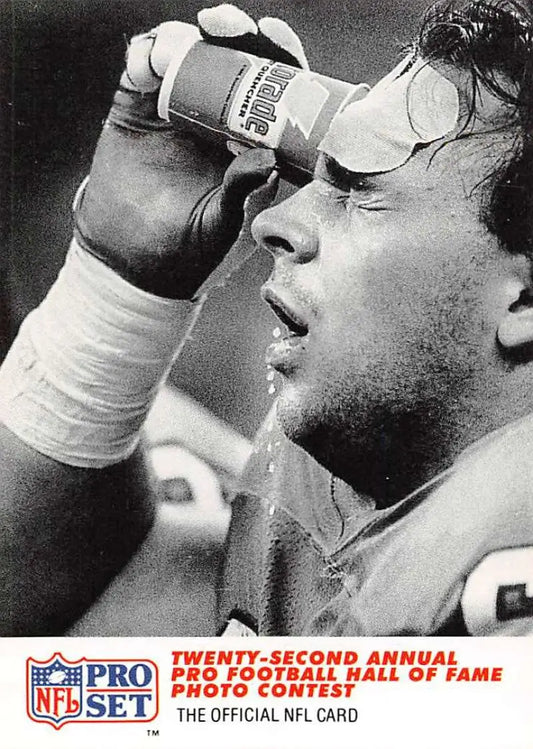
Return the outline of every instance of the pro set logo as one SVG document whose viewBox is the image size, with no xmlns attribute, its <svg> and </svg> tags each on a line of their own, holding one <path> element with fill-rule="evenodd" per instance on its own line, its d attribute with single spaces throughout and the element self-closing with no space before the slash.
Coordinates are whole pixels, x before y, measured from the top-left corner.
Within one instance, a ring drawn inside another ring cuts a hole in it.
<svg viewBox="0 0 533 749">
<path fill-rule="evenodd" d="M 82 658 L 77 661 L 69 661 L 56 652 L 48 661 L 39 661 L 32 658 L 27 658 L 26 687 L 27 714 L 33 721 L 48 723 L 58 730 L 68 722 L 99 723 L 150 722 L 158 715 L 158 669 L 154 661 L 143 659 L 103 660 Z"/>
</svg>

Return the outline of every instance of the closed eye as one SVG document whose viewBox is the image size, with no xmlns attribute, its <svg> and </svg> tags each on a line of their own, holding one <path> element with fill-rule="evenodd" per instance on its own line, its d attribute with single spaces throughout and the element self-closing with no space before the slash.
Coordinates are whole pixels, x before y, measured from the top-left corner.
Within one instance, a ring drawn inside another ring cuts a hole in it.
<svg viewBox="0 0 533 749">
<path fill-rule="evenodd" d="M 362 210 L 375 211 L 385 211 L 390 210 L 390 204 L 386 202 L 383 197 L 376 195 L 365 196 L 364 192 L 353 189 L 348 192 L 342 193 L 335 199 L 349 210 L 355 208 Z"/>
<path fill-rule="evenodd" d="M 375 182 L 374 175 L 353 172 L 345 168 L 334 159 L 323 153 L 319 157 L 315 170 L 315 178 L 326 182 L 330 184 L 343 192 L 347 193 L 353 190 L 360 192 L 367 192 L 375 189 Z"/>
</svg>

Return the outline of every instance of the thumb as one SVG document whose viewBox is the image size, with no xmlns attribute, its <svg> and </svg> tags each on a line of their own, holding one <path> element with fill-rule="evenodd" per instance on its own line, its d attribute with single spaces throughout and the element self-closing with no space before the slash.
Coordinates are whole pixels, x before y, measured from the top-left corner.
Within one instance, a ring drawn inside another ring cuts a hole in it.
<svg viewBox="0 0 533 749">
<path fill-rule="evenodd" d="M 262 203 L 270 203 L 274 198 L 277 190 L 278 176 L 276 169 L 276 157 L 272 150 L 261 148 L 253 148 L 238 156 L 231 164 L 225 174 L 221 190 L 219 194 L 219 210 L 224 222 L 236 240 L 243 221 L 245 203 L 250 194 L 257 190 L 260 194 Z"/>
<path fill-rule="evenodd" d="M 277 189 L 278 178 L 274 151 L 262 148 L 252 148 L 234 159 L 224 175 L 223 183 L 205 196 L 196 207 L 191 216 L 187 231 L 188 241 L 205 248 L 211 256 L 221 258 L 236 240 L 241 230 L 244 218 L 246 201 L 250 194 L 257 192 L 262 203 L 269 203 L 274 199 Z"/>
<path fill-rule="evenodd" d="M 255 248 L 251 238 L 245 234 L 242 242 L 239 237 L 243 224 L 246 232 L 252 217 L 265 208 L 275 199 L 279 181 L 274 152 L 266 149 L 254 148 L 235 158 L 227 171 L 222 185 L 208 196 L 201 221 L 196 217 L 196 227 L 201 226 L 202 246 L 205 251 L 209 246 L 209 275 L 204 271 L 205 282 L 195 292 L 192 298 L 197 299 L 210 293 L 212 289 L 225 284 L 230 276 L 249 258 Z"/>
<path fill-rule="evenodd" d="M 227 170 L 222 184 L 205 195 L 197 205 L 191 215 L 184 234 L 184 242 L 195 249 L 195 265 L 189 271 L 189 281 L 186 291 L 186 298 L 190 298 L 205 278 L 211 274 L 237 239 L 242 228 L 245 211 L 245 203 L 251 192 L 255 195 L 262 189 L 268 196 L 261 195 L 262 200 L 269 198 L 269 203 L 274 198 L 278 179 L 274 152 L 267 149 L 253 148 L 239 156 L 233 161 Z"/>
</svg>

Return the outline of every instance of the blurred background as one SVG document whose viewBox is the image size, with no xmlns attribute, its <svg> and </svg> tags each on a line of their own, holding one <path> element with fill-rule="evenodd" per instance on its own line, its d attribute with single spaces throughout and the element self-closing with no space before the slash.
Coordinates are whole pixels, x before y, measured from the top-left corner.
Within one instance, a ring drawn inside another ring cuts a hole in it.
<svg viewBox="0 0 533 749">
<path fill-rule="evenodd" d="M 71 235 L 70 207 L 77 186 L 89 170 L 93 149 L 122 68 L 127 38 L 166 20 L 179 19 L 193 23 L 198 9 L 218 3 L 195 0 L 0 0 L 2 16 L 0 33 L 2 118 L 1 131 L 2 238 L 5 245 L 1 262 L 3 294 L 0 316 L 4 352 L 24 316 L 42 299 L 61 266 Z M 271 312 L 259 300 L 259 287 L 269 274 L 269 259 L 258 251 L 229 284 L 212 295 L 191 341 L 184 350 L 172 373 L 172 381 L 248 438 L 254 434 L 273 398 L 268 395 L 263 356 L 276 322 Z M 270 15 L 283 17 L 301 35 L 312 69 L 345 80 L 375 82 L 396 62 L 402 46 L 410 40 L 426 0 L 243 0 L 238 4 L 256 18 Z"/>
</svg>

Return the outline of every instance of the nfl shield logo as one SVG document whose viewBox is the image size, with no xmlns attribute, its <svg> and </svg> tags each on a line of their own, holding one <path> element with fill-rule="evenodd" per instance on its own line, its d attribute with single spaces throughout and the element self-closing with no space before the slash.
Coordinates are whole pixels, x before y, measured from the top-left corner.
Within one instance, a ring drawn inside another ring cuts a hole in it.
<svg viewBox="0 0 533 749">
<path fill-rule="evenodd" d="M 78 717 L 82 710 L 82 668 L 81 661 L 73 662 L 68 661 L 60 653 L 56 653 L 47 661 L 39 661 L 29 658 L 27 662 L 27 705 L 29 717 L 36 721 L 48 723 L 58 729 L 65 723 Z"/>
</svg>

